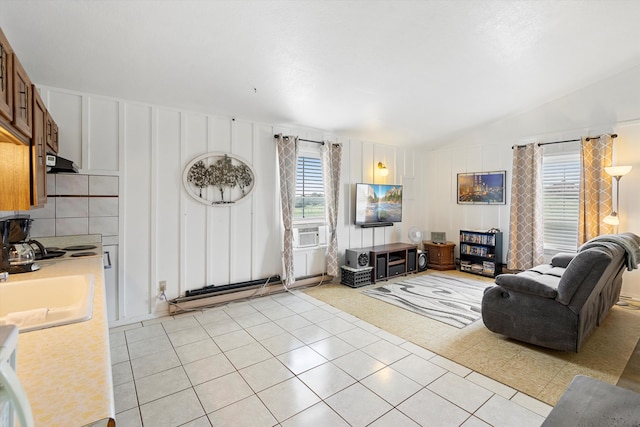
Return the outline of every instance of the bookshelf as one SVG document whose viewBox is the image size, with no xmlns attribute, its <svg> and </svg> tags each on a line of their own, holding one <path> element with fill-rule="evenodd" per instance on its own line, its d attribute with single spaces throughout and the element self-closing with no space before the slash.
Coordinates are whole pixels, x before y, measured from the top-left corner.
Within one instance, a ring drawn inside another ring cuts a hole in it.
<svg viewBox="0 0 640 427">
<path fill-rule="evenodd" d="M 502 272 L 502 232 L 485 232 L 466 230 L 460 230 L 460 270 L 466 272 L 490 277 L 494 277 Z"/>
</svg>

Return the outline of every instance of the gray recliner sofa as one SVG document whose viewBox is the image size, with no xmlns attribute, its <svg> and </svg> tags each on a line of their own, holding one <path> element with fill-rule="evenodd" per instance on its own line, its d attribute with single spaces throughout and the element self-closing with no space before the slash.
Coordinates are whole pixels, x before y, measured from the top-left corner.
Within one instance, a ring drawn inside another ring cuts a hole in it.
<svg viewBox="0 0 640 427">
<path fill-rule="evenodd" d="M 495 285 L 486 289 L 482 301 L 482 320 L 489 330 L 517 340 L 557 350 L 577 352 L 585 341 L 604 319 L 612 307 L 619 300 L 623 271 L 637 268 L 640 257 L 640 237 L 630 233 L 599 236 L 582 245 L 576 254 L 561 253 L 553 257 L 550 264 L 543 264 L 517 274 L 503 274 L 496 277 Z"/>
</svg>

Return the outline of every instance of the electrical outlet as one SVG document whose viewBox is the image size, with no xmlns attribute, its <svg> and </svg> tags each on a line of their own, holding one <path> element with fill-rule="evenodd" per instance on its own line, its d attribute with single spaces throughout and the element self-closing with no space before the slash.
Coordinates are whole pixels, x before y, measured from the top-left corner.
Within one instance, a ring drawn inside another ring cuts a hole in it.
<svg viewBox="0 0 640 427">
<path fill-rule="evenodd" d="M 164 280 L 159 282 L 159 292 L 161 293 L 166 291 L 166 281 Z"/>
</svg>

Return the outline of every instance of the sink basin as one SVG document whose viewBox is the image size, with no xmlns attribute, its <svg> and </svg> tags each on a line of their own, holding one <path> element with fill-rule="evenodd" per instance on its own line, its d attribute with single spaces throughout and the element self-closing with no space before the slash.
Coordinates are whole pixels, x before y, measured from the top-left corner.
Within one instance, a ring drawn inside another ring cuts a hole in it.
<svg viewBox="0 0 640 427">
<path fill-rule="evenodd" d="M 94 276 L 90 274 L 84 275 L 74 275 L 46 278 L 4 283 L 0 283 L 0 325 L 9 324 L 16 324 L 21 332 L 24 332 L 89 320 L 92 316 L 94 284 Z"/>
</svg>

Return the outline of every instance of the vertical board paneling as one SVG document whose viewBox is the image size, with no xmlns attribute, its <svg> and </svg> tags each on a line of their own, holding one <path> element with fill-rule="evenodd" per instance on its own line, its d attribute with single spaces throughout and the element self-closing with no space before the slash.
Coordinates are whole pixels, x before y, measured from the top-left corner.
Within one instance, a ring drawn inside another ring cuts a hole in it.
<svg viewBox="0 0 640 427">
<path fill-rule="evenodd" d="M 206 212 L 208 208 L 187 195 L 184 199 L 183 214 L 181 219 L 184 223 L 181 228 L 185 232 L 184 245 L 181 251 L 180 265 L 183 270 L 181 274 L 185 281 L 180 285 L 183 291 L 199 288 L 208 285 L 206 278 Z M 183 149 L 185 158 L 181 167 L 182 171 L 192 159 L 207 152 L 208 130 L 206 116 L 197 114 L 186 114 L 185 121 L 186 130 L 185 134 L 186 138 Z"/>
<path fill-rule="evenodd" d="M 119 171 L 119 143 L 118 139 L 119 129 L 119 102 L 113 100 L 97 97 L 90 97 L 88 101 L 89 106 L 88 131 L 88 168 L 96 170 L 111 171 Z"/>
<path fill-rule="evenodd" d="M 82 164 L 82 107 L 83 97 L 80 95 L 56 91 L 50 91 L 49 96 L 49 104 L 48 108 L 59 127 L 60 147 L 59 154 L 64 157 L 75 162 L 81 168 L 85 168 L 88 166 Z"/>
<path fill-rule="evenodd" d="M 231 229 L 229 253 L 231 257 L 230 262 L 230 282 L 234 283 L 253 279 L 252 261 L 252 253 L 249 249 L 252 241 L 253 231 L 253 192 L 250 196 L 242 199 L 229 208 Z M 232 153 L 242 159 L 250 165 L 253 163 L 254 131 L 252 123 L 236 120 L 233 135 Z"/>
<path fill-rule="evenodd" d="M 255 125 L 255 142 L 254 146 L 255 154 L 252 164 L 255 174 L 255 186 L 253 191 L 254 221 L 255 226 L 251 249 L 247 243 L 245 250 L 253 252 L 252 258 L 256 279 L 281 273 L 281 222 L 279 206 L 280 204 L 279 189 L 276 184 L 278 175 L 276 146 L 273 139 L 274 131 L 271 126 L 263 125 Z"/>
<path fill-rule="evenodd" d="M 156 213 L 155 241 L 156 265 L 156 276 L 158 281 L 165 280 L 167 284 L 167 294 L 169 298 L 177 297 L 179 293 L 179 265 L 176 261 L 179 257 L 180 242 L 179 238 L 180 212 L 180 194 L 182 190 L 182 168 L 180 163 L 181 113 L 170 110 L 159 110 L 158 115 L 156 151 L 157 149 L 157 191 L 156 204 L 153 208 Z M 156 288 L 157 284 L 152 284 L 152 289 Z"/>
<path fill-rule="evenodd" d="M 207 249 L 206 267 L 208 284 L 229 284 L 231 275 L 231 256 L 230 252 L 231 220 L 229 207 L 213 206 L 207 208 L 207 225 L 206 229 Z M 232 121 L 222 117 L 209 117 L 209 152 L 227 153 L 231 152 L 232 134 Z M 216 187 L 211 187 L 211 191 L 219 191 Z"/>
<path fill-rule="evenodd" d="M 125 211 L 124 216 L 124 230 L 123 247 L 125 262 L 124 268 L 125 286 L 125 312 L 127 317 L 134 317 L 149 314 L 150 290 L 150 231 L 149 220 L 151 216 L 150 205 L 151 193 L 151 107 L 134 104 L 127 104 L 125 108 L 125 163 L 124 178 L 127 184 L 124 194 Z"/>
</svg>

